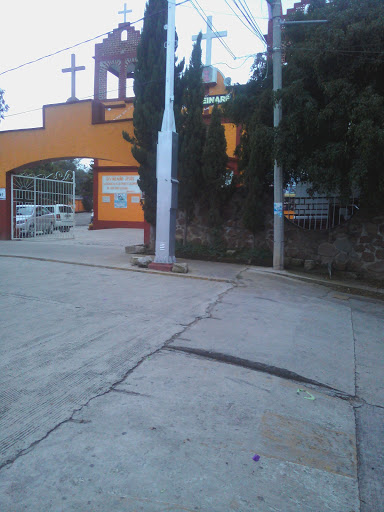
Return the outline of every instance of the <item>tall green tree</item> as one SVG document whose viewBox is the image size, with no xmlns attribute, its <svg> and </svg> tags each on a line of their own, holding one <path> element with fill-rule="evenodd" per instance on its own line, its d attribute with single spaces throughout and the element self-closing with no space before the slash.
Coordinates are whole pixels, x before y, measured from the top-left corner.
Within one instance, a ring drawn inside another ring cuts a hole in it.
<svg viewBox="0 0 384 512">
<path fill-rule="evenodd" d="M 201 46 L 202 33 L 200 33 L 193 47 L 189 65 L 183 77 L 183 98 L 180 123 L 179 144 L 178 174 L 180 183 L 179 188 L 179 208 L 184 210 L 185 222 L 184 243 L 186 242 L 187 228 L 188 224 L 193 217 L 195 208 L 196 201 L 201 193 L 203 180 L 202 176 L 203 154 L 206 130 L 202 117 L 204 93 L 202 77 Z"/>
<path fill-rule="evenodd" d="M 204 186 L 202 192 L 203 200 L 208 208 L 209 223 L 211 227 L 218 228 L 222 222 L 222 214 L 223 200 L 225 197 L 225 188 L 228 181 L 229 171 L 227 168 L 228 158 L 226 151 L 227 146 L 224 127 L 221 123 L 222 116 L 219 107 L 215 104 L 213 108 L 209 127 L 208 128 L 203 154 L 203 170 Z"/>
<path fill-rule="evenodd" d="M 312 190 L 324 192 L 337 192 L 341 197 L 348 198 L 357 188 L 360 192 L 362 204 L 382 210 L 382 199 L 384 191 L 384 3 L 380 0 L 334 0 L 328 3 L 318 0 L 312 4 L 307 14 L 295 13 L 295 19 L 328 19 L 328 24 L 287 28 L 285 36 L 288 41 L 282 91 L 283 119 L 278 134 L 277 156 L 291 177 L 312 183 Z"/>
<path fill-rule="evenodd" d="M 274 139 L 273 118 L 272 66 L 264 56 L 258 54 L 253 65 L 251 78 L 247 84 L 235 86 L 234 90 L 233 99 L 224 105 L 224 115 L 242 127 L 240 143 L 236 150 L 236 154 L 239 159 L 238 167 L 239 173 L 238 180 L 243 198 L 242 218 L 244 226 L 254 233 L 264 228 L 264 203 L 266 195 L 273 181 L 273 143 Z"/>
<path fill-rule="evenodd" d="M 144 207 L 144 217 L 151 225 L 155 225 L 156 221 L 156 153 L 158 134 L 161 128 L 164 106 L 165 86 L 166 52 L 165 44 L 167 37 L 167 33 L 164 27 L 167 23 L 167 0 L 148 0 L 145 11 L 143 29 L 137 51 L 137 62 L 134 75 L 134 92 L 135 96 L 133 120 L 134 130 L 134 138 L 130 137 L 127 133 L 123 131 L 123 137 L 132 144 L 132 154 L 139 164 L 139 178 L 138 183 L 145 196 Z M 175 70 L 175 81 L 177 81 L 183 67 L 183 61 Z M 177 94 L 178 88 L 176 84 L 175 90 Z"/>
<path fill-rule="evenodd" d="M 9 108 L 7 104 L 5 103 L 4 94 L 4 89 L 3 91 L 0 87 L 0 123 L 3 118 L 4 120 L 4 113 L 6 113 L 7 112 Z"/>
<path fill-rule="evenodd" d="M 306 13 L 298 11 L 291 18 L 298 20 L 327 19 L 328 24 L 287 26 L 284 31 L 286 63 L 283 68 L 283 89 L 276 97 L 272 92 L 272 66 L 258 57 L 255 62 L 253 75 L 248 84 L 237 88 L 235 99 L 228 108 L 232 121 L 242 125 L 244 130 L 238 150 L 244 194 L 244 220 L 247 227 L 257 229 L 258 207 L 261 190 L 267 190 L 272 182 L 274 157 L 283 165 L 286 183 L 291 180 L 309 182 L 313 191 L 338 194 L 346 200 L 356 188 L 360 191 L 362 203 L 380 210 L 384 191 L 384 4 L 381 0 L 314 0 Z M 272 121 L 273 101 L 282 98 L 283 118 L 278 130 L 274 133 Z"/>
</svg>

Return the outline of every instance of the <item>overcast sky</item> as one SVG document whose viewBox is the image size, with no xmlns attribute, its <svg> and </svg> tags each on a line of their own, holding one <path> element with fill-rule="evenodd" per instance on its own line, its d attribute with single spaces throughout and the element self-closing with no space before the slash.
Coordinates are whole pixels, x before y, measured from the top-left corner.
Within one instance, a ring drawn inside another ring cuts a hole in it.
<svg viewBox="0 0 384 512">
<path fill-rule="evenodd" d="M 76 65 L 83 65 L 87 70 L 76 73 L 76 96 L 80 99 L 93 97 L 94 59 L 94 44 L 102 41 L 103 37 L 11 72 L 1 74 L 7 70 L 114 29 L 125 19 L 117 13 L 124 8 L 124 0 L 67 0 L 63 2 L 52 0 L 3 0 L 1 8 L 2 21 L 0 33 L 0 88 L 5 89 L 5 99 L 10 107 L 5 119 L 0 123 L 0 130 L 6 130 L 42 126 L 42 105 L 64 102 L 70 97 L 70 73 L 63 74 L 61 70 L 70 66 L 71 52 L 76 54 Z M 226 43 L 236 57 L 242 57 L 266 50 L 264 44 L 243 25 L 231 10 L 228 4 L 238 13 L 232 0 L 198 0 L 206 15 L 212 15 L 214 28 L 219 31 L 227 30 Z M 186 57 L 188 63 L 192 49 L 192 36 L 200 31 L 206 32 L 206 24 L 191 3 L 191 1 L 176 7 L 176 27 L 179 38 L 178 58 Z M 232 82 L 245 83 L 248 79 L 253 57 L 234 59 L 218 40 L 213 40 L 212 64 L 219 68 L 224 75 L 232 78 Z M 248 0 L 248 5 L 262 32 L 267 32 L 268 10 L 266 0 Z M 127 0 L 127 8 L 132 10 L 126 20 L 133 22 L 144 15 L 145 0 Z M 112 79 L 108 83 L 109 97 L 117 97 L 117 82 Z M 284 14 L 295 0 L 282 0 Z M 205 42 L 203 42 L 203 63 L 205 59 Z M 142 21 L 134 25 L 141 30 Z M 23 113 L 30 110 L 34 112 Z"/>
</svg>

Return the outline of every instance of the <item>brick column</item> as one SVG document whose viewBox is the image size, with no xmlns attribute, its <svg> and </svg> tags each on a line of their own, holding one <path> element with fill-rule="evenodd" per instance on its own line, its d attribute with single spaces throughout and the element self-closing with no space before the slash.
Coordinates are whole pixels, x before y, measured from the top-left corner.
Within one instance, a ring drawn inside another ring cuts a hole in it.
<svg viewBox="0 0 384 512">
<path fill-rule="evenodd" d="M 126 95 L 126 91 L 127 69 L 127 64 L 126 59 L 122 57 L 120 63 L 119 78 L 118 99 L 125 99 Z"/>
</svg>

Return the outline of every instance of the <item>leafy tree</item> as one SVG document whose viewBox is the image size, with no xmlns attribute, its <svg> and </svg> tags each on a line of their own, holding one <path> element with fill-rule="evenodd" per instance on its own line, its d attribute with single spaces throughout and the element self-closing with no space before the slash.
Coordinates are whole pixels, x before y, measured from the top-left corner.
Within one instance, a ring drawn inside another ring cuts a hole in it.
<svg viewBox="0 0 384 512">
<path fill-rule="evenodd" d="M 184 210 L 185 218 L 184 244 L 186 242 L 187 226 L 194 214 L 196 201 L 201 193 L 202 187 L 202 176 L 203 154 L 206 130 L 202 116 L 204 92 L 202 79 L 201 44 L 202 34 L 200 33 L 195 44 L 194 44 L 189 66 L 186 70 L 183 79 L 183 103 L 180 122 L 179 155 L 178 167 L 179 183 L 179 208 Z"/>
<path fill-rule="evenodd" d="M 68 160 L 64 160 L 41 162 L 34 164 L 30 168 L 23 169 L 23 173 L 35 175 L 41 175 L 46 177 L 51 175 L 55 175 L 58 171 L 63 175 L 65 175 L 66 171 L 76 172 L 78 168 L 79 163 L 79 159 L 72 159 Z"/>
<path fill-rule="evenodd" d="M 229 176 L 229 172 L 227 168 L 228 158 L 226 151 L 227 144 L 226 141 L 224 127 L 221 123 L 221 113 L 218 106 L 215 104 L 212 111 L 211 120 L 208 129 L 203 155 L 203 175 L 204 179 L 203 200 L 208 207 L 209 221 L 210 226 L 217 228 L 222 224 L 222 209 L 225 187 Z"/>
<path fill-rule="evenodd" d="M 234 123 L 242 126 L 242 132 L 239 145 L 235 151 L 239 159 L 238 167 L 240 175 L 238 179 L 243 197 L 243 224 L 251 231 L 255 233 L 264 227 L 264 210 L 263 206 L 266 193 L 273 182 L 273 142 L 274 138 L 273 123 L 273 102 L 271 64 L 261 55 L 257 55 L 252 70 L 252 76 L 248 84 L 235 86 L 233 100 L 226 103 L 223 108 L 225 116 L 230 118 Z"/>
<path fill-rule="evenodd" d="M 23 169 L 23 173 L 37 176 L 54 177 L 58 171 L 63 177 L 67 171 L 75 172 L 76 194 L 82 196 L 84 208 L 89 212 L 93 206 L 93 169 L 88 169 L 81 164 L 79 159 L 71 159 L 67 160 L 51 161 L 42 163 L 38 163 L 28 168 Z M 49 202 L 58 200 L 53 193 L 52 198 L 47 201 Z"/>
<path fill-rule="evenodd" d="M 151 225 L 155 225 L 156 221 L 156 154 L 158 134 L 161 128 L 164 107 L 165 85 L 166 55 L 165 43 L 167 38 L 167 33 L 163 26 L 167 24 L 167 0 L 148 0 L 145 11 L 143 28 L 139 45 L 137 51 L 137 61 L 134 77 L 134 92 L 135 96 L 133 120 L 134 130 L 134 138 L 130 137 L 127 133 L 123 131 L 123 137 L 132 144 L 132 154 L 139 164 L 139 178 L 138 183 L 145 196 L 144 207 L 144 217 Z M 175 69 L 175 77 L 176 81 L 184 65 L 184 61 Z M 175 93 L 179 89 L 175 87 Z"/>
<path fill-rule="evenodd" d="M 0 87 L 0 123 L 3 118 L 4 120 L 4 113 L 8 111 L 9 107 L 8 106 L 5 102 L 4 97 L 4 89 L 3 91 Z"/>
<path fill-rule="evenodd" d="M 381 208 L 384 188 L 384 3 L 380 0 L 334 0 L 328 3 L 318 0 L 312 4 L 307 14 L 295 13 L 295 19 L 326 19 L 330 22 L 325 25 L 287 27 L 285 37 L 288 42 L 283 80 L 284 88 L 281 95 L 283 102 L 283 118 L 278 135 L 277 156 L 285 168 L 288 175 L 311 183 L 313 191 L 336 192 L 347 199 L 354 190 L 359 189 L 363 203 L 375 208 Z"/>
<path fill-rule="evenodd" d="M 326 193 L 337 193 L 346 200 L 355 189 L 360 189 L 362 202 L 381 210 L 384 186 L 384 3 L 380 0 L 313 0 L 307 13 L 297 11 L 292 17 L 297 20 L 326 19 L 328 24 L 287 26 L 283 35 L 286 51 L 286 63 L 283 69 L 283 89 L 275 98 L 272 92 L 272 66 L 259 57 L 255 61 L 252 78 L 247 85 L 235 87 L 235 98 L 227 108 L 227 116 L 244 127 L 238 152 L 244 196 L 244 224 L 253 231 L 260 227 L 262 193 L 272 184 L 273 161 L 276 157 L 283 166 L 286 180 L 306 181 L 312 184 L 311 190 Z M 272 126 L 273 101 L 280 98 L 283 105 L 283 119 L 275 136 Z"/>
</svg>

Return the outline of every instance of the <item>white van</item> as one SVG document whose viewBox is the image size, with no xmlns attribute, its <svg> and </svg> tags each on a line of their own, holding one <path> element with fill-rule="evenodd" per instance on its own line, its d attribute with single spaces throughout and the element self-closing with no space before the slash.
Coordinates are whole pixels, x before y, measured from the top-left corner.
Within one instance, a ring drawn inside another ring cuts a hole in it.
<svg viewBox="0 0 384 512">
<path fill-rule="evenodd" d="M 61 231 L 69 231 L 74 225 L 74 213 L 73 209 L 70 205 L 60 204 L 54 205 L 47 205 L 45 206 L 50 212 L 54 214 L 55 218 L 55 229 L 59 229 Z"/>
</svg>

